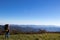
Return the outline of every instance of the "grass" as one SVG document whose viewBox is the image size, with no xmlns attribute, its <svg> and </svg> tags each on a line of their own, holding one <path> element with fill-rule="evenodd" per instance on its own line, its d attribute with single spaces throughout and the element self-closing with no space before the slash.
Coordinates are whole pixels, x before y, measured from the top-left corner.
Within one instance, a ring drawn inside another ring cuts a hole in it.
<svg viewBox="0 0 60 40">
<path fill-rule="evenodd" d="M 9 39 L 5 39 L 4 36 L 5 35 L 0 35 L 0 40 L 60 40 L 60 34 L 54 33 L 46 33 L 44 34 L 20 34 L 14 35 L 10 35 Z"/>
</svg>

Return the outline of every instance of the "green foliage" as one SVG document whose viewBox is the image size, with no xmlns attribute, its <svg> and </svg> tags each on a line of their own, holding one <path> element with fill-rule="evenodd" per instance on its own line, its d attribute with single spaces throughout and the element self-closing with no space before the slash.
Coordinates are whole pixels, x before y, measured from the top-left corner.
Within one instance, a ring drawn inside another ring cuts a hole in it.
<svg viewBox="0 0 60 40">
<path fill-rule="evenodd" d="M 43 34 L 22 34 L 10 35 L 11 36 L 7 39 L 6 40 L 60 40 L 60 34 L 54 33 L 45 33 Z M 4 36 L 5 35 L 0 35 L 0 40 L 4 40 L 5 39 Z"/>
</svg>

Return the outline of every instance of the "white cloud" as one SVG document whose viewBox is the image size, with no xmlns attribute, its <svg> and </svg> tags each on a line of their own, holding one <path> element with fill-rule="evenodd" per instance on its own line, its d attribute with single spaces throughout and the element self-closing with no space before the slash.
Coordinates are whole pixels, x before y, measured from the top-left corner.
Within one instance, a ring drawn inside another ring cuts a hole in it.
<svg viewBox="0 0 60 40">
<path fill-rule="evenodd" d="M 37 21 L 31 20 L 33 21 L 29 20 L 31 21 L 25 20 L 0 20 L 0 24 L 15 24 L 22 25 L 20 24 L 29 25 L 53 25 L 60 26 L 60 22 L 55 22 L 53 21 L 54 22 L 50 21 L 52 22 L 46 21 L 39 21 L 35 20 Z"/>
</svg>

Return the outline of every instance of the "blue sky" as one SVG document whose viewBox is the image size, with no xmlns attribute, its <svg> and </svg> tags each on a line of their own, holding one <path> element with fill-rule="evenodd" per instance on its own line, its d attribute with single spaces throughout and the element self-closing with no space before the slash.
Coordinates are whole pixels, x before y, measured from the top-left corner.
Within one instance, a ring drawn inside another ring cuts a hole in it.
<svg viewBox="0 0 60 40">
<path fill-rule="evenodd" d="M 0 0 L 0 24 L 4 24 L 8 23 L 11 24 L 29 24 L 42 25 L 55 25 L 60 26 L 60 0 Z"/>
</svg>

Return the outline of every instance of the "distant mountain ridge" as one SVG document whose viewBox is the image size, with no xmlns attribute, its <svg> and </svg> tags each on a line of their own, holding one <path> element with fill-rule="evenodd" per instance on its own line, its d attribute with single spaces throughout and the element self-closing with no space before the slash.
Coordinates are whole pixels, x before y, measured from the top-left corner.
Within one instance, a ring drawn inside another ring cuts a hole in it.
<svg viewBox="0 0 60 40">
<path fill-rule="evenodd" d="M 10 31 L 14 30 L 19 32 L 23 31 L 21 32 L 29 32 L 33 31 L 34 32 L 38 32 L 40 30 L 38 29 L 45 30 L 51 32 L 60 32 L 60 27 L 56 26 L 52 26 L 48 25 L 49 26 L 43 25 L 10 25 L 9 27 Z M 0 30 L 3 30 L 4 29 L 4 25 L 0 25 Z"/>
</svg>

